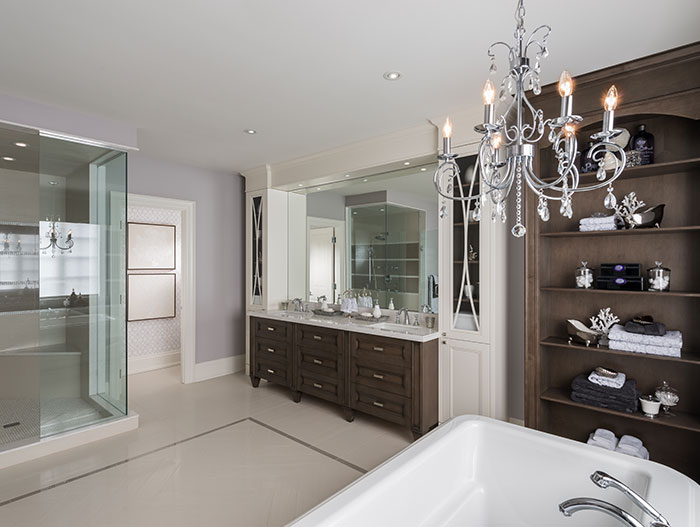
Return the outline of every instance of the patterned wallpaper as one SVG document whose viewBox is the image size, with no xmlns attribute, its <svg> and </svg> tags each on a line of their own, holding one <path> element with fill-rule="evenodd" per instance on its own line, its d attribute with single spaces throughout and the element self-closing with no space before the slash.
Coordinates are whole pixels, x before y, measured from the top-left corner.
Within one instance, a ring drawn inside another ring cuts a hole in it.
<svg viewBox="0 0 700 527">
<path fill-rule="evenodd" d="M 137 222 L 172 225 L 176 225 L 176 318 L 128 322 L 128 333 L 127 354 L 129 358 L 141 358 L 180 350 L 181 298 L 181 216 L 180 212 L 166 209 L 129 206 L 127 210 L 127 218 L 129 222 Z M 148 271 L 138 271 L 139 275 Z M 152 271 L 160 274 L 165 271 Z"/>
</svg>

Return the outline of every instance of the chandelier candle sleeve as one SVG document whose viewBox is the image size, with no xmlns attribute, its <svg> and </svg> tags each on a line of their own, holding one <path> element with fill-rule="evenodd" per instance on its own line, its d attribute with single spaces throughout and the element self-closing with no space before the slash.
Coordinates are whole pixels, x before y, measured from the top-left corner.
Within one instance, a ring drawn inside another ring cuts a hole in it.
<svg viewBox="0 0 700 527">
<path fill-rule="evenodd" d="M 496 93 L 495 88 L 493 84 L 490 79 L 485 82 L 482 94 L 485 107 L 484 110 L 484 124 L 494 124 L 494 106 Z"/>
<path fill-rule="evenodd" d="M 572 115 L 573 111 L 573 80 L 567 70 L 564 70 L 560 76 L 558 88 L 561 98 L 561 117 L 566 118 Z"/>
<path fill-rule="evenodd" d="M 608 91 L 604 100 L 604 109 L 603 132 L 611 132 L 614 128 L 614 112 L 618 103 L 618 93 L 615 85 L 612 85 Z"/>
<path fill-rule="evenodd" d="M 449 118 L 447 118 L 445 124 L 443 128 L 443 153 L 447 155 L 451 153 L 451 143 L 452 127 Z"/>
</svg>

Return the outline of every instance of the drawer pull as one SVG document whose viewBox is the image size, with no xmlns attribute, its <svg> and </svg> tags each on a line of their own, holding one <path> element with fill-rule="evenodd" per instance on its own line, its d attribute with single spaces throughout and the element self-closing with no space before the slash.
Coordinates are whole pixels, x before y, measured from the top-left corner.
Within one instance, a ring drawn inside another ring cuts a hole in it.
<svg viewBox="0 0 700 527">
<path fill-rule="evenodd" d="M 314 364 L 321 365 L 323 364 L 323 361 L 322 360 L 314 359 L 313 362 Z"/>
<path fill-rule="evenodd" d="M 378 408 L 383 408 L 384 406 L 384 404 L 378 401 L 374 401 L 373 404 L 375 406 L 380 407 Z"/>
<path fill-rule="evenodd" d="M 318 341 L 322 340 L 322 337 L 317 335 L 314 335 L 313 338 L 315 340 L 320 340 Z"/>
<path fill-rule="evenodd" d="M 267 348 L 267 351 L 271 353 L 275 353 L 275 350 L 272 348 Z"/>
<path fill-rule="evenodd" d="M 313 383 L 313 385 L 314 387 L 319 389 L 323 388 L 323 385 L 318 383 Z"/>
<path fill-rule="evenodd" d="M 271 327 L 267 327 L 267 330 L 273 332 L 275 331 L 275 328 Z"/>
<path fill-rule="evenodd" d="M 269 369 L 267 369 L 267 372 L 271 374 L 275 374 L 275 370 Z"/>
<path fill-rule="evenodd" d="M 375 346 L 373 348 L 374 351 L 383 352 L 384 350 L 384 348 L 383 347 Z"/>
<path fill-rule="evenodd" d="M 384 375 L 382 374 L 375 373 L 374 372 L 373 377 L 377 379 L 382 380 L 384 379 Z"/>
</svg>

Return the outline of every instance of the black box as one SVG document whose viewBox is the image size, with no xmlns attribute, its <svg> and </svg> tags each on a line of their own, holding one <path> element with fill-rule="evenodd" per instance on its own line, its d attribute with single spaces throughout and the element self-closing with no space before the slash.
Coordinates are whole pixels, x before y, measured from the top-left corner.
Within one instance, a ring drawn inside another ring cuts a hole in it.
<svg viewBox="0 0 700 527">
<path fill-rule="evenodd" d="M 598 289 L 619 290 L 624 290 L 643 291 L 643 277 L 624 277 L 620 276 L 616 277 L 606 276 L 599 276 L 596 282 L 596 286 Z"/>
<path fill-rule="evenodd" d="M 604 263 L 600 265 L 599 277 L 641 277 L 641 264 L 635 263 Z"/>
</svg>

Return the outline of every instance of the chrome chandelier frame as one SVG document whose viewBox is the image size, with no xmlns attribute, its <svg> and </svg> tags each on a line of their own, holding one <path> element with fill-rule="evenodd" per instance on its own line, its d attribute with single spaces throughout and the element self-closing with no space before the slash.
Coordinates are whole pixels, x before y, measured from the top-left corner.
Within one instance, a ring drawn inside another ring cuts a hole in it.
<svg viewBox="0 0 700 527">
<path fill-rule="evenodd" d="M 65 251 L 72 252 L 71 250 L 75 243 L 70 229 L 67 233 L 65 245 L 60 245 L 60 240 L 63 236 L 57 226 L 57 222 L 60 222 L 60 218 L 57 220 L 51 220 L 48 232 L 45 235 L 49 240 L 48 244 L 44 247 L 40 247 L 40 250 L 45 254 L 48 249 L 51 249 L 52 253 L 52 257 L 54 257 L 57 249 L 64 253 Z"/>
<path fill-rule="evenodd" d="M 484 88 L 484 123 L 477 125 L 475 130 L 483 135 L 479 145 L 477 169 L 482 185 L 478 194 L 464 195 L 459 169 L 455 160 L 458 155 L 451 152 L 451 126 L 448 120 L 445 126 L 442 152 L 438 157 L 439 163 L 434 175 L 434 182 L 437 192 L 444 198 L 457 201 L 476 201 L 472 213 L 472 219 L 478 222 L 481 216 L 481 207 L 489 197 L 493 205 L 492 220 L 499 218 L 506 223 L 506 202 L 514 184 L 516 196 L 516 222 L 511 231 L 514 236 L 521 237 L 527 232 L 522 219 L 522 192 L 523 180 L 538 197 L 538 213 L 543 222 L 550 219 L 548 200 L 560 201 L 560 214 L 572 218 L 572 197 L 574 193 L 607 188 L 604 206 L 612 211 L 616 204 L 612 183 L 619 177 L 627 164 L 624 149 L 611 140 L 623 131 L 614 128 L 614 113 L 618 100 L 616 87 L 612 85 L 605 98 L 602 131 L 590 136 L 594 143 L 587 154 L 598 166 L 595 183 L 581 186 L 576 160 L 579 154 L 576 128 L 583 118 L 572 113 L 573 101 L 573 81 L 566 71 L 561 74 L 559 89 L 562 99 L 560 116 L 545 120 L 542 109 L 534 109 L 525 92 L 531 90 L 534 95 L 541 94 L 540 73 L 540 61 L 548 56 L 547 39 L 552 29 L 547 25 L 539 26 L 525 39 L 523 0 L 519 0 L 515 11 L 516 29 L 514 35 L 516 43 L 512 46 L 500 40 L 488 48 L 491 75 L 497 71 L 495 50 L 500 46 L 506 47 L 510 70 L 500 83 L 498 99 L 503 102 L 511 98 L 506 110 L 496 119 L 494 115 L 496 92 L 493 83 L 488 79 Z M 548 182 L 542 179 L 534 172 L 533 165 L 536 144 L 544 137 L 546 127 L 549 128 L 548 140 L 552 145 L 557 164 L 557 176 Z M 443 202 L 440 216 L 444 216 L 447 210 Z M 534 52 L 534 64 L 530 66 L 530 56 Z"/>
</svg>

